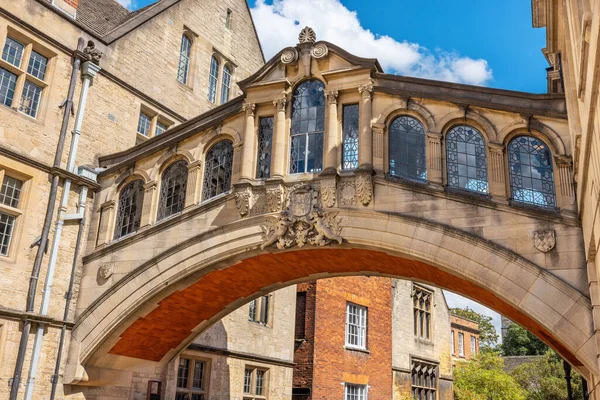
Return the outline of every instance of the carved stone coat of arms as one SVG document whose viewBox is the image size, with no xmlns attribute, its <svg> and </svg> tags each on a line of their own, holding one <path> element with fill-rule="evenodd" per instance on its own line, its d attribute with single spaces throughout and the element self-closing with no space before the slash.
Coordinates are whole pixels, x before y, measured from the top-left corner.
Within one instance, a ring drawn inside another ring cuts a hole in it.
<svg viewBox="0 0 600 400">
<path fill-rule="evenodd" d="M 539 231 L 534 232 L 534 246 L 540 251 L 545 253 L 548 252 L 554 248 L 556 243 L 555 231 L 551 229 L 547 230 Z"/>
</svg>

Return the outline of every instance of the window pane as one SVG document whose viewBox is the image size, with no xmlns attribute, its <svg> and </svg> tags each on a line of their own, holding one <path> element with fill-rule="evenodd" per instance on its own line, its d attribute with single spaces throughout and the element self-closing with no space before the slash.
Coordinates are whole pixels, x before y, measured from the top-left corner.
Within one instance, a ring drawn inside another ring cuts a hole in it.
<svg viewBox="0 0 600 400">
<path fill-rule="evenodd" d="M 200 389 L 204 389 L 204 379 L 205 363 L 201 361 L 195 361 L 194 364 L 194 371 L 193 375 L 192 388 Z"/>
<path fill-rule="evenodd" d="M 446 137 L 447 167 L 448 175 L 448 186 L 481 193 L 488 193 L 488 184 L 486 152 L 486 144 L 482 135 L 475 128 L 468 126 L 456 126 L 449 131 Z"/>
<path fill-rule="evenodd" d="M 206 156 L 203 193 L 202 199 L 206 200 L 226 192 L 230 189 L 231 178 L 232 174 L 233 150 L 233 145 L 231 141 L 223 140 L 214 145 L 209 151 Z"/>
<path fill-rule="evenodd" d="M 137 231 L 140 225 L 144 190 L 142 180 L 136 180 L 127 185 L 121 192 L 119 200 L 115 233 L 115 240 L 121 237 Z"/>
<path fill-rule="evenodd" d="M 347 303 L 346 328 L 346 345 L 358 347 L 362 348 L 366 348 L 367 313 L 366 307 L 355 305 L 357 304 Z"/>
<path fill-rule="evenodd" d="M 44 56 L 34 51 L 32 51 L 30 56 L 28 68 L 27 72 L 33 76 L 41 80 L 44 80 L 48 59 Z"/>
<path fill-rule="evenodd" d="M 141 111 L 138 122 L 137 132 L 143 135 L 144 136 L 148 137 L 150 133 L 151 121 L 151 117 L 150 117 L 142 112 Z"/>
<path fill-rule="evenodd" d="M 263 296 L 261 299 L 260 322 L 267 325 L 268 321 L 269 309 L 269 304 L 270 296 L 266 295 L 268 296 Z"/>
<path fill-rule="evenodd" d="M 413 304 L 414 331 L 414 335 L 422 339 L 429 340 L 431 335 L 431 305 L 433 293 L 415 285 L 412 292 Z"/>
<path fill-rule="evenodd" d="M 37 116 L 38 109 L 41 95 L 42 91 L 42 88 L 28 81 L 25 81 L 21 102 L 20 111 L 34 118 Z"/>
<path fill-rule="evenodd" d="M 182 388 L 187 388 L 188 386 L 188 381 L 189 369 L 190 359 L 180 358 L 179 363 L 178 370 L 177 383 L 177 387 Z"/>
<path fill-rule="evenodd" d="M 264 391 L 264 383 L 265 371 L 261 370 L 257 370 L 256 373 L 256 384 L 255 395 L 260 396 L 262 396 Z"/>
<path fill-rule="evenodd" d="M 508 146 L 508 156 L 512 197 L 513 201 L 539 206 L 552 208 L 556 206 L 556 198 L 554 188 L 554 184 L 551 153 L 546 145 L 540 140 L 536 138 L 527 136 L 521 136 L 513 139 Z"/>
<path fill-rule="evenodd" d="M 245 370 L 244 379 L 244 385 L 243 392 L 247 394 L 251 394 L 252 378 L 252 374 L 253 370 L 251 369 L 246 368 Z"/>
<path fill-rule="evenodd" d="M 9 248 L 12 237 L 15 221 L 15 217 L 4 213 L 0 213 L 0 255 L 7 256 L 9 252 Z"/>
<path fill-rule="evenodd" d="M 253 300 L 249 303 L 249 312 L 248 317 L 249 321 L 256 321 L 257 315 L 256 316 L 257 308 L 257 299 Z"/>
<path fill-rule="evenodd" d="M 257 164 L 256 178 L 259 179 L 270 178 L 271 155 L 272 147 L 273 129 L 274 117 L 262 117 L 259 121 L 259 130 Z"/>
<path fill-rule="evenodd" d="M 188 78 L 190 60 L 191 46 L 191 41 L 188 36 L 182 34 L 182 38 L 180 50 L 180 55 L 178 69 L 178 81 L 186 85 Z"/>
<path fill-rule="evenodd" d="M 343 105 L 343 139 L 342 162 L 342 169 L 347 170 L 358 168 L 358 152 L 359 130 L 359 104 Z"/>
<path fill-rule="evenodd" d="M 458 333 L 458 342 L 459 352 L 459 356 L 464 356 L 464 334 L 462 333 Z"/>
<path fill-rule="evenodd" d="M 157 219 L 159 221 L 170 216 L 178 213 L 182 211 L 185 203 L 188 172 L 187 161 L 180 160 L 174 163 L 167 168 L 162 175 L 160 192 L 159 207 Z"/>
<path fill-rule="evenodd" d="M 24 49 L 24 45 L 16 40 L 6 36 L 6 40 L 2 55 L 2 59 L 17 67 L 20 67 L 23 55 Z"/>
<path fill-rule="evenodd" d="M 17 208 L 19 204 L 20 196 L 23 182 L 19 180 L 6 175 L 5 174 L 0 193 L 0 203 L 12 207 Z"/>
<path fill-rule="evenodd" d="M 159 135 L 163 133 L 167 130 L 168 130 L 168 126 L 165 125 L 160 122 L 157 122 L 155 131 L 155 135 Z"/>
<path fill-rule="evenodd" d="M 221 105 L 229 100 L 229 96 L 231 80 L 231 73 L 230 69 L 228 65 L 225 65 L 223 69 L 222 85 L 221 94 Z"/>
<path fill-rule="evenodd" d="M 208 99 L 211 103 L 215 103 L 216 101 L 217 86 L 219 70 L 219 63 L 215 57 L 211 57 L 211 61 L 208 91 Z"/>
<path fill-rule="evenodd" d="M 471 345 L 470 348 L 471 352 L 471 356 L 474 356 L 476 353 L 476 338 L 473 336 L 470 337 L 471 341 Z"/>
<path fill-rule="evenodd" d="M 291 126 L 292 139 L 290 163 L 290 173 L 318 172 L 322 170 L 323 144 L 323 138 L 325 105 L 324 86 L 320 81 L 312 80 L 301 83 L 295 90 L 292 105 L 292 128 Z"/>
<path fill-rule="evenodd" d="M 11 106 L 12 105 L 17 77 L 16 75 L 0 67 L 0 103 L 7 106 Z"/>
<path fill-rule="evenodd" d="M 403 177 L 411 179 L 423 180 L 427 179 L 425 142 L 426 138 L 424 126 L 418 120 L 409 116 L 401 116 L 394 119 L 389 127 L 389 170 L 391 175 Z"/>
</svg>

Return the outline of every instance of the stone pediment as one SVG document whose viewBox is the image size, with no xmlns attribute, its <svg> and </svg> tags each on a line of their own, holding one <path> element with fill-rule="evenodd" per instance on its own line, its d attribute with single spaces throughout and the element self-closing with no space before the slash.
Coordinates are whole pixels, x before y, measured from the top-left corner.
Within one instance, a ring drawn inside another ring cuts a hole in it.
<svg viewBox="0 0 600 400">
<path fill-rule="evenodd" d="M 323 75 L 337 71 L 360 70 L 368 70 L 380 73 L 384 71 L 376 58 L 364 58 L 356 56 L 337 46 L 327 41 L 316 41 L 316 36 L 312 28 L 306 27 L 301 32 L 299 36 L 299 43 L 295 46 L 285 48 L 278 53 L 253 75 L 238 83 L 239 87 L 245 92 L 251 87 L 278 83 L 295 80 L 290 75 L 290 70 L 299 70 L 292 74 L 297 77 L 310 76 L 317 74 Z M 315 60 L 317 66 L 315 71 Z"/>
</svg>

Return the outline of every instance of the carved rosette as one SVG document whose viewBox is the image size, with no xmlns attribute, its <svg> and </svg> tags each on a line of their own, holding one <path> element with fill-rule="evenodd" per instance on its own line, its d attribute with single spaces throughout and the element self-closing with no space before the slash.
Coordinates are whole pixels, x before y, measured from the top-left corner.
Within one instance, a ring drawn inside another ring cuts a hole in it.
<svg viewBox="0 0 600 400">
<path fill-rule="evenodd" d="M 546 230 L 538 231 L 534 231 L 534 245 L 536 249 L 544 253 L 548 252 L 554 248 L 556 243 L 555 231 L 551 229 Z"/>
<path fill-rule="evenodd" d="M 321 180 L 321 188 L 320 186 L 321 200 L 323 205 L 328 208 L 331 208 L 335 206 L 337 190 L 337 183 L 335 177 L 331 177 L 333 178 L 329 178 Z"/>
<path fill-rule="evenodd" d="M 247 216 L 249 211 L 250 205 L 250 201 L 251 193 L 250 188 L 241 192 L 235 192 L 235 200 L 236 206 L 241 217 Z"/>
<path fill-rule="evenodd" d="M 298 37 L 299 43 L 314 43 L 316 40 L 316 35 L 315 31 L 311 28 L 307 26 L 306 27 L 302 29 Z"/>
<path fill-rule="evenodd" d="M 357 176 L 356 181 L 356 192 L 358 200 L 366 207 L 371 201 L 373 196 L 373 184 L 372 175 L 362 174 Z"/>
<path fill-rule="evenodd" d="M 323 43 L 319 43 L 312 47 L 310 52 L 312 57 L 316 59 L 325 58 L 328 54 L 328 47 Z"/>
<path fill-rule="evenodd" d="M 281 55 L 280 61 L 284 64 L 291 64 L 295 63 L 298 59 L 299 55 L 298 56 L 298 51 L 294 48 L 293 47 L 289 47 L 289 48 L 284 49 Z"/>
</svg>

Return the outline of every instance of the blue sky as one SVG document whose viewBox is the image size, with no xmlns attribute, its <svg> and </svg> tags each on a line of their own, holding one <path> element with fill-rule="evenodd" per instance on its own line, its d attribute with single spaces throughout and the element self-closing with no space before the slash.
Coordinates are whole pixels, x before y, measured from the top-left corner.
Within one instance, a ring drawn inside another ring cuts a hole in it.
<svg viewBox="0 0 600 400">
<path fill-rule="evenodd" d="M 267 59 L 284 47 L 296 44 L 299 30 L 307 25 L 315 29 L 318 39 L 328 40 L 359 56 L 377 57 L 387 72 L 543 94 L 546 90 L 545 69 L 548 65 L 541 51 L 545 44 L 545 29 L 533 29 L 531 22 L 531 2 L 527 0 L 505 0 L 501 1 L 479 0 L 383 0 L 377 1 L 348 0 L 248 0 Z M 492 316 L 495 327 L 500 333 L 500 315 L 456 294 L 446 293 L 450 307 L 470 307 L 479 312 Z M 155 0 L 117 0 L 131 9 L 142 7 Z"/>
</svg>

